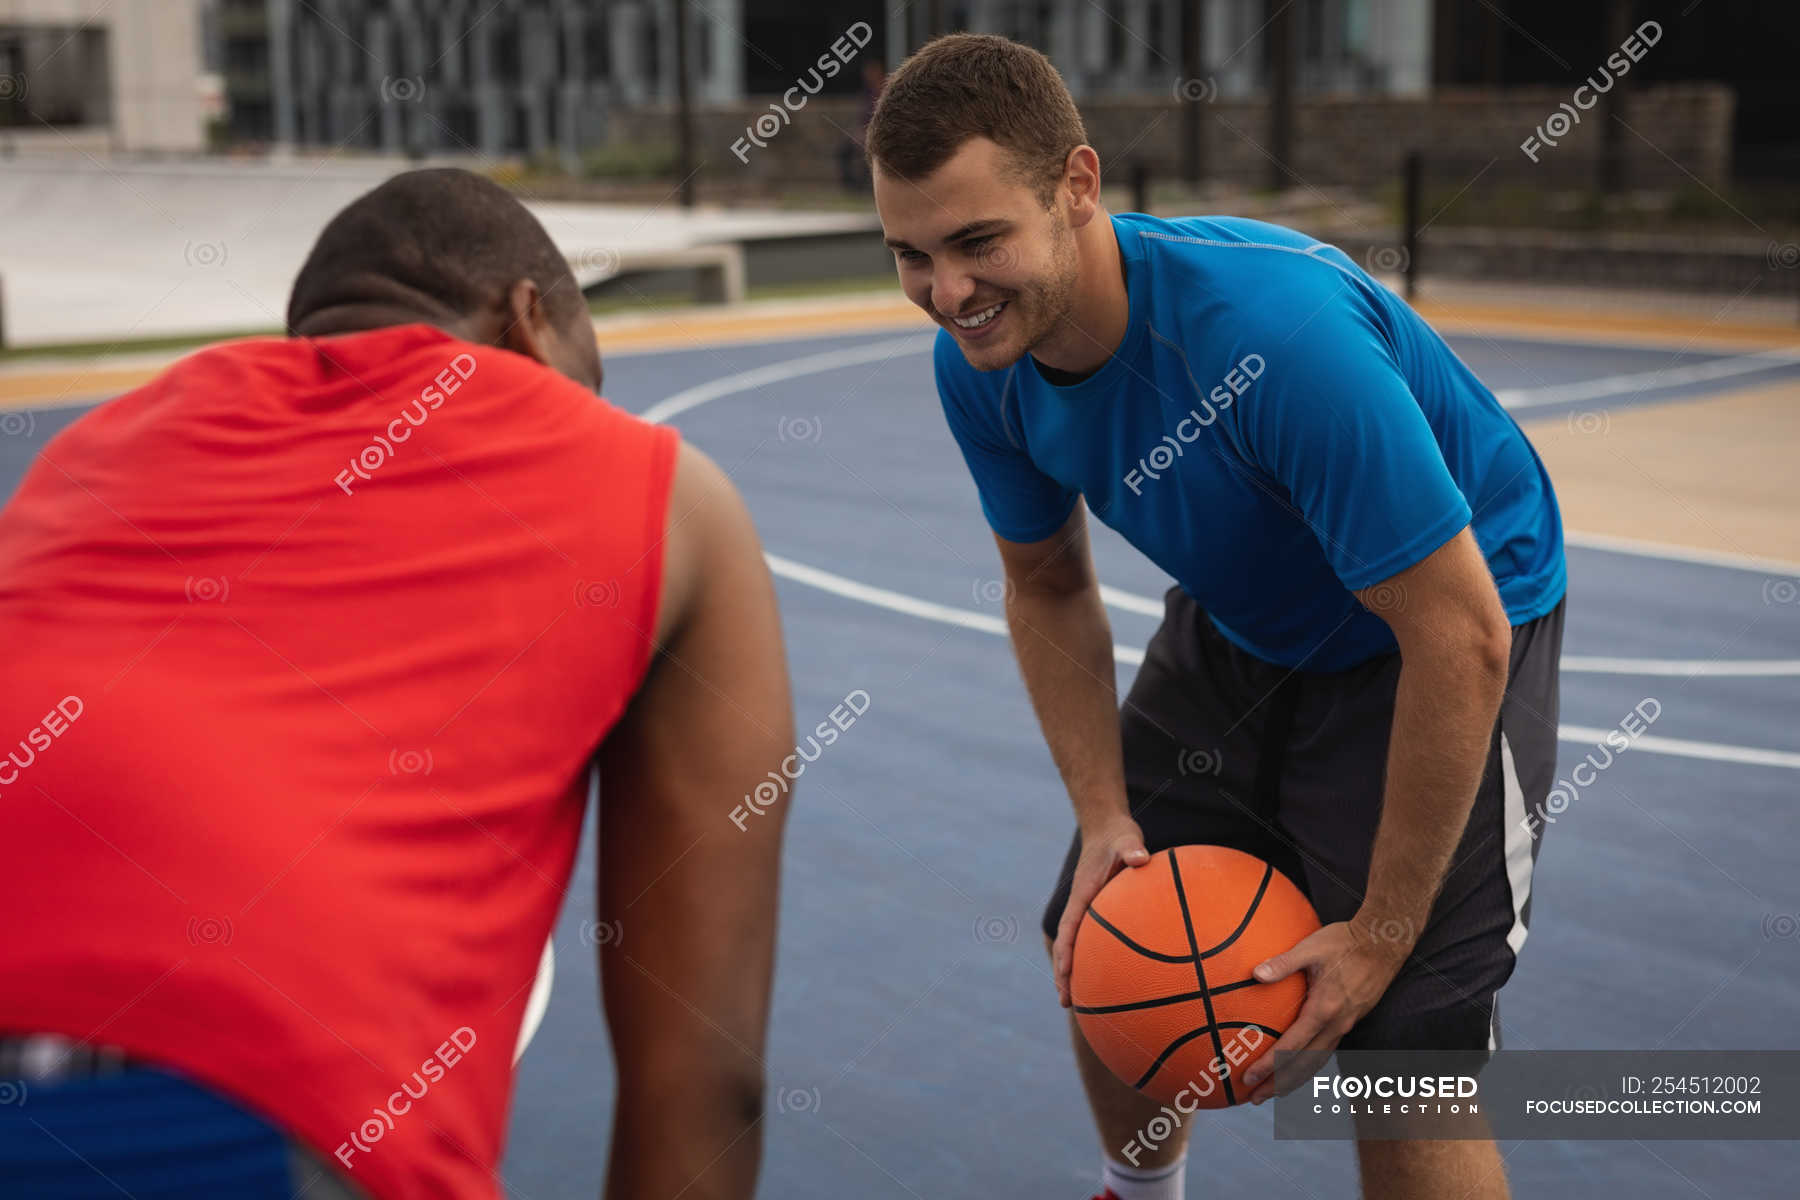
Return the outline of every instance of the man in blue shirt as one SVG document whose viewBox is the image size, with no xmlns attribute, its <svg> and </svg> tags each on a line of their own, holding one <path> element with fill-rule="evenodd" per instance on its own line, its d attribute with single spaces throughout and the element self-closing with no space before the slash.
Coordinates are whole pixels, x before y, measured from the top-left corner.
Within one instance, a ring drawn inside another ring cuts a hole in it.
<svg viewBox="0 0 1800 1200">
<path fill-rule="evenodd" d="M 1510 415 L 1425 323 L 1337 249 L 1278 226 L 1242 219 L 1109 215 L 1100 204 L 1100 166 L 1062 81 L 1043 55 L 999 37 L 954 34 L 925 46 L 889 81 L 868 133 L 877 204 L 905 293 L 941 326 L 934 359 L 940 397 L 1006 566 L 1009 626 L 1028 692 L 1076 813 L 1078 829 L 1043 924 L 1064 1006 L 1075 930 L 1103 883 L 1169 845 L 1232 845 L 1275 864 L 1309 895 L 1325 927 L 1255 971 L 1264 983 L 1306 971 L 1308 1000 L 1274 1050 L 1423 1049 L 1490 1052 L 1499 1043 L 1495 1000 L 1523 942 L 1539 826 L 1524 816 L 1552 785 L 1565 573 L 1559 515 L 1547 473 Z M 1076 1054 L 1105 1147 L 1102 1194 L 1127 1200 L 1179 1198 L 1186 1130 L 1151 1145 L 1138 1136 L 1160 1105 L 1110 1075 L 1075 1029 Z M 1111 639 L 1088 549 L 1085 511 L 1111 526 L 1178 581 L 1122 712 L 1116 702 Z M 1359 1141 L 1365 1195 L 1506 1197 L 1505 1174 L 1492 1141 Z M 1229 1098 L 1261 1102 L 1299 1079 L 1265 1054 Z"/>
</svg>

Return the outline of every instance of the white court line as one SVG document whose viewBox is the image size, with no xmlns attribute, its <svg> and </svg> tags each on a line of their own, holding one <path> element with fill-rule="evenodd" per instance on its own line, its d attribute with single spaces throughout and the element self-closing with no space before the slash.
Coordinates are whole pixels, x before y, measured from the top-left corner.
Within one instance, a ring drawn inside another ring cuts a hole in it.
<svg viewBox="0 0 1800 1200">
<path fill-rule="evenodd" d="M 1534 388 L 1496 390 L 1493 395 L 1508 409 L 1530 408 L 1656 390 L 1800 364 L 1800 351 L 1772 350 L 1735 356 L 1682 367 L 1665 368 Z M 684 390 L 647 409 L 641 416 L 656 423 L 710 401 L 780 381 L 931 349 L 932 335 L 911 334 L 903 337 L 791 359 L 723 377 Z"/>
<path fill-rule="evenodd" d="M 1504 389 L 1493 392 L 1497 400 L 1509 410 L 1603 398 L 1642 391 L 1653 390 L 1768 370 L 1800 362 L 1800 351 L 1772 350 L 1735 356 L 1682 367 L 1666 368 L 1527 389 Z"/>
<path fill-rule="evenodd" d="M 850 599 L 925 619 L 1004 636 L 1008 632 L 1004 617 L 954 608 L 855 581 L 842 576 L 771 554 L 765 553 L 765 558 L 774 574 Z"/>
<path fill-rule="evenodd" d="M 1726 762 L 1800 769 L 1800 753 L 1787 752 L 1673 738 L 1645 734 L 1633 739 L 1631 749 Z M 1562 725 L 1558 734 L 1562 740 L 1600 744 L 1617 731 L 1583 726 Z"/>
<path fill-rule="evenodd" d="M 786 360 L 726 376 L 680 391 L 644 411 L 642 419 L 655 424 L 717 399 L 796 378 L 929 350 L 931 336 L 911 335 Z M 1582 673 L 1724 677 L 1780 677 L 1800 675 L 1800 660 L 1683 660 L 1569 655 L 1562 660 L 1563 670 Z M 871 603 L 988 632 L 1005 632 L 1002 618 L 949 608 L 848 580 L 782 559 L 796 573 L 796 581 Z M 1566 530 L 1566 544 L 1645 557 L 1800 575 L 1800 565 L 1770 559 L 1678 547 Z M 1610 387 L 1655 378 L 1688 378 L 1699 368 L 1738 364 L 1732 374 L 1764 367 L 1773 359 L 1782 362 L 1800 361 L 1800 353 L 1770 352 L 1737 357 L 1692 368 L 1677 368 L 1593 381 Z M 1102 600 L 1113 608 L 1154 617 L 1163 614 L 1162 601 L 1103 585 Z M 1142 650 L 1117 646 L 1119 662 L 1141 663 Z M 1567 388 L 1514 393 L 1526 396 Z"/>
<path fill-rule="evenodd" d="M 849 599 L 920 618 L 999 635 L 1007 633 L 1004 618 L 954 608 L 863 583 L 772 554 L 764 554 L 773 574 Z M 1800 753 L 1645 735 L 1633 741 L 1633 748 L 1652 753 L 1800 770 Z M 1593 744 L 1604 741 L 1608 731 L 1584 726 L 1560 725 L 1559 740 Z M 1115 661 L 1135 665 L 1143 661 L 1142 649 L 1114 644 Z"/>
<path fill-rule="evenodd" d="M 796 358 L 725 376 L 684 390 L 648 408 L 640 417 L 655 424 L 711 401 L 776 382 L 902 355 L 910 351 L 923 352 L 930 348 L 931 336 L 915 335 Z M 1695 549 L 1598 534 L 1565 531 L 1565 544 L 1666 560 L 1800 575 L 1800 564 L 1776 559 Z M 1507 394 L 1530 397 L 1538 390 L 1522 389 Z M 1149 615 L 1161 613 L 1159 605 Z"/>
<path fill-rule="evenodd" d="M 931 348 L 931 337 L 916 334 L 785 360 L 710 381 L 684 390 L 659 402 L 641 414 L 642 419 L 659 424 L 680 413 L 725 396 L 804 376 L 887 359 L 910 352 L 925 352 Z"/>
<path fill-rule="evenodd" d="M 1130 593 L 1103 584 L 1100 589 L 1102 601 L 1108 606 L 1124 611 L 1160 618 L 1164 613 L 1165 607 L 1162 601 Z"/>
<path fill-rule="evenodd" d="M 1606 674 L 1736 678 L 1800 676 L 1800 660 L 1789 659 L 1759 660 L 1675 660 L 1576 655 L 1563 655 L 1560 668 L 1566 672 Z"/>
<path fill-rule="evenodd" d="M 1773 677 L 1800 676 L 1800 659 L 1750 660 L 1688 660 L 1564 654 L 1560 663 L 1561 671 L 1577 673 L 1618 674 L 1682 677 Z M 1165 609 L 1160 601 L 1103 585 L 1101 589 L 1102 600 L 1110 608 L 1159 618 Z"/>
<path fill-rule="evenodd" d="M 1494 395 L 1507 409 L 1526 408 L 1653 390 L 1756 372 L 1800 363 L 1800 351 L 1772 350 L 1717 359 L 1709 362 L 1533 388 L 1495 390 Z M 789 379 L 930 349 L 933 335 L 914 334 L 861 346 L 804 356 L 729 375 L 684 390 L 652 406 L 641 415 L 646 421 L 659 422 L 712 400 Z"/>
<path fill-rule="evenodd" d="M 1566 545 L 1665 560 L 1786 575 L 1800 576 L 1800 562 L 1730 552 L 1699 549 L 1602 534 L 1565 530 L 1564 539 Z"/>
</svg>

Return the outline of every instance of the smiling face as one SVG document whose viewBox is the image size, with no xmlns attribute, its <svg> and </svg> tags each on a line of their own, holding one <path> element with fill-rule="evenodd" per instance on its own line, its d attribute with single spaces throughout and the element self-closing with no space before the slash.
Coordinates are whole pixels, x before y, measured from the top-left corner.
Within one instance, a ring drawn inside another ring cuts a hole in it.
<svg viewBox="0 0 1800 1200">
<path fill-rule="evenodd" d="M 966 141 L 946 162 L 922 179 L 907 180 L 889 173 L 876 162 L 873 191 L 887 242 L 893 251 L 905 295 L 954 336 L 969 363 L 980 371 L 1007 367 L 1062 328 L 1074 303 L 1079 267 L 1077 242 L 1062 207 L 1060 187 L 1049 208 L 1000 146 L 983 136 Z"/>
</svg>

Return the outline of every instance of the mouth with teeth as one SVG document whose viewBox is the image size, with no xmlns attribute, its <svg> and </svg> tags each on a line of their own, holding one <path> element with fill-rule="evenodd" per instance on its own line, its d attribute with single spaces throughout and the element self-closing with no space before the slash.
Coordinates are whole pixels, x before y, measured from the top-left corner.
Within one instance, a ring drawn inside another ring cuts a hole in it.
<svg viewBox="0 0 1800 1200">
<path fill-rule="evenodd" d="M 981 336 L 990 330 L 994 322 L 1009 305 L 1010 301 L 1002 301 L 965 316 L 955 316 L 949 319 L 964 336 Z"/>
</svg>

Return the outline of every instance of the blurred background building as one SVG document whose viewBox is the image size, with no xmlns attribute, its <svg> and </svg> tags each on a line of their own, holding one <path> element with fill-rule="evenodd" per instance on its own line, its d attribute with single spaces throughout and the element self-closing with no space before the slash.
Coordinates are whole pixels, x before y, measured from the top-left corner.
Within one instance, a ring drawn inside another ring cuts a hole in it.
<svg viewBox="0 0 1800 1200">
<path fill-rule="evenodd" d="M 672 107 L 678 95 L 676 12 L 687 12 L 689 94 L 695 107 L 739 122 L 789 86 L 846 27 L 864 21 L 874 36 L 862 54 L 890 68 L 935 30 L 999 32 L 1045 49 L 1087 108 L 1115 100 L 1175 104 L 1182 79 L 1209 105 L 1291 96 L 1301 106 L 1324 100 L 1352 112 L 1377 147 L 1407 131 L 1382 100 L 1453 96 L 1463 115 L 1525 88 L 1566 89 L 1592 71 L 1631 29 L 1650 19 L 1668 33 L 1631 74 L 1632 91 L 1708 83 L 1724 96 L 1659 112 L 1657 123 L 1721 126 L 1679 133 L 1682 152 L 1700 161 L 1695 174 L 1790 178 L 1800 167 L 1800 96 L 1788 60 L 1800 39 L 1800 7 L 1787 0 L 1608 0 L 1576 5 L 1554 0 L 932 0 L 888 6 L 872 0 L 807 5 L 780 0 L 359 0 L 0 0 L 0 126 L 47 141 L 52 130 L 130 150 L 192 151 L 212 142 L 411 154 L 556 155 L 568 164 L 608 141 L 667 137 L 645 118 Z M 826 81 L 822 92 L 855 101 L 860 73 L 849 69 Z M 1327 153 L 1302 174 L 1342 174 Z M 1340 122 L 1311 132 L 1343 137 Z M 1142 121 L 1142 111 L 1128 105 L 1122 121 Z M 1175 158 L 1151 139 L 1152 158 Z M 1499 115 L 1510 136 L 1518 120 Z"/>
<path fill-rule="evenodd" d="M 200 0 L 0 0 L 0 125 L 12 140 L 52 146 L 191 152 L 206 146 Z"/>
<path fill-rule="evenodd" d="M 240 138 L 400 151 L 472 149 L 485 154 L 571 152 L 605 136 L 607 111 L 676 100 L 674 0 L 515 0 L 509 4 L 383 0 L 210 0 L 230 102 L 230 132 Z M 687 6 L 693 98 L 700 105 L 729 105 L 784 91 L 845 28 L 863 21 L 874 35 L 865 52 L 890 69 L 936 28 L 998 33 L 1041 47 L 1058 63 L 1077 98 L 1171 94 L 1166 48 L 1180 45 L 1189 12 L 1204 9 L 1205 45 L 1244 46 L 1267 24 L 1264 0 L 1217 0 L 1202 6 L 1170 0 L 973 0 L 959 5 L 883 5 L 872 0 L 804 6 L 781 0 L 712 0 Z M 1419 94 L 1432 82 L 1431 0 L 1317 0 L 1301 5 L 1296 82 L 1304 91 Z M 1238 52 L 1219 65 L 1218 84 L 1227 96 L 1249 96 L 1265 82 L 1266 57 Z M 408 113 L 366 120 L 372 97 L 392 99 L 395 92 L 419 103 Z M 859 76 L 851 70 L 824 82 L 824 94 L 855 95 Z"/>
</svg>

